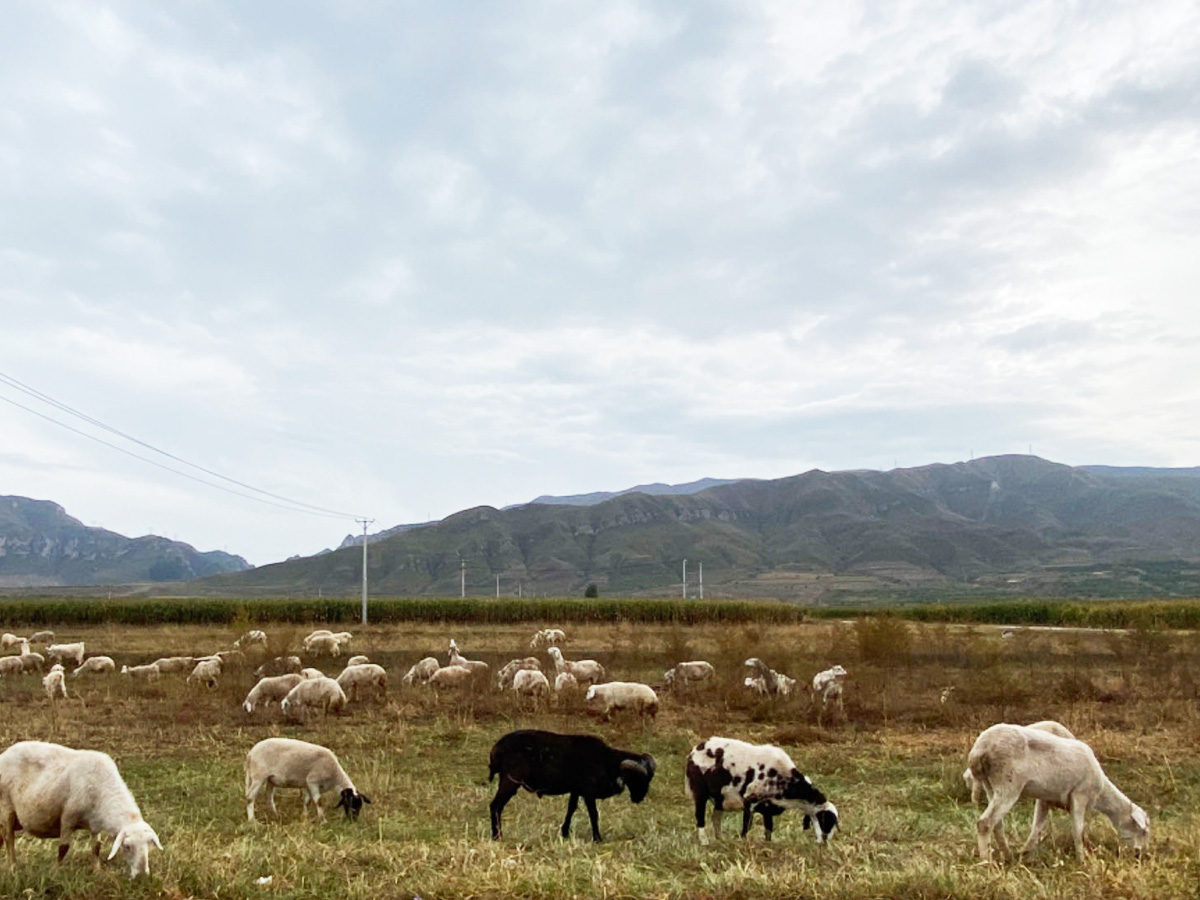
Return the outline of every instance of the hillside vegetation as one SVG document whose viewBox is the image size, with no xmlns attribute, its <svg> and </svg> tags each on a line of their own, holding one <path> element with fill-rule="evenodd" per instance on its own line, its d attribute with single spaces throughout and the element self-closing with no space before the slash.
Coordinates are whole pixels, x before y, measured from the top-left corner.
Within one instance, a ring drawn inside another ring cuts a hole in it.
<svg viewBox="0 0 1200 900">
<path fill-rule="evenodd" d="M 396 595 L 452 595 L 460 592 L 464 562 L 468 593 L 542 595 L 576 595 L 592 583 L 604 594 L 679 593 L 683 561 L 690 560 L 689 593 L 695 595 L 700 564 L 708 596 L 770 596 L 806 600 L 831 600 L 843 595 L 924 591 L 928 596 L 965 589 L 995 594 L 1110 596 L 1167 596 L 1200 594 L 1200 479 L 1190 472 L 1118 475 L 1069 467 L 1026 456 L 1008 456 L 885 472 L 811 472 L 783 479 L 726 483 L 689 495 L 623 494 L 589 506 L 532 504 L 505 510 L 480 507 L 386 538 L 370 548 L 369 579 L 373 592 Z M 351 548 L 207 580 L 209 589 L 253 593 L 351 593 L 361 578 L 361 549 Z"/>
</svg>

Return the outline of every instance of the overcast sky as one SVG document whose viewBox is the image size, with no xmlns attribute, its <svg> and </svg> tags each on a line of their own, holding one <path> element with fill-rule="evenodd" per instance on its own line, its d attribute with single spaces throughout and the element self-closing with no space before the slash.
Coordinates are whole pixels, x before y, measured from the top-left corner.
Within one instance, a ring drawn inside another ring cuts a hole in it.
<svg viewBox="0 0 1200 900">
<path fill-rule="evenodd" d="M 349 516 L 304 515 L 203 485 L 104 446 L 31 411 L 203 479 L 269 500 L 105 431 L 5 383 L 0 394 L 0 492 L 56 501 L 78 519 L 132 536 L 152 532 L 265 563 L 337 545 L 362 514 L 383 527 L 555 495 L 709 477 L 782 477 L 812 469 L 895 468 L 1018 451 L 1069 464 L 1200 465 L 1200 6 L 1193 0 L 1139 2 L 651 3 L 131 2 L 19 0 L 6 4 L 0 36 L 0 372 L 100 422 L 245 486 Z"/>
</svg>

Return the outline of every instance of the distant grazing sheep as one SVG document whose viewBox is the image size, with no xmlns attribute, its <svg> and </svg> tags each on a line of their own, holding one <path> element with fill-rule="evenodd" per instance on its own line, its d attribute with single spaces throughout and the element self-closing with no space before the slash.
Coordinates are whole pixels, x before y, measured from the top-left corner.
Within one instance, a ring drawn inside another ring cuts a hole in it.
<svg viewBox="0 0 1200 900">
<path fill-rule="evenodd" d="M 428 679 L 428 685 L 436 689 L 461 689 L 471 686 L 474 681 L 474 676 L 471 671 L 461 666 L 452 665 L 438 668 Z"/>
<path fill-rule="evenodd" d="M 54 664 L 42 681 L 43 687 L 49 699 L 53 702 L 60 698 L 67 700 L 68 696 L 65 685 L 65 673 L 62 664 Z"/>
<path fill-rule="evenodd" d="M 62 644 L 53 644 L 45 648 L 45 655 L 48 661 L 65 663 L 70 660 L 77 666 L 83 663 L 85 651 L 85 643 L 81 642 Z"/>
<path fill-rule="evenodd" d="M 564 659 L 560 649 L 555 646 L 550 646 L 546 651 L 554 662 L 556 673 L 568 672 L 574 676 L 579 684 L 592 684 L 600 682 L 605 678 L 605 669 L 598 661 L 590 659 L 571 661 Z"/>
<path fill-rule="evenodd" d="M 512 686 L 515 674 L 521 670 L 530 670 L 541 671 L 540 661 L 533 657 L 527 657 L 522 659 L 512 659 L 499 670 L 497 677 L 498 687 L 502 690 Z"/>
<path fill-rule="evenodd" d="M 753 657 L 746 660 L 744 665 L 753 671 L 751 677 L 761 680 L 765 688 L 765 694 L 772 696 L 787 697 L 791 695 L 795 687 L 795 679 L 789 677 L 770 668 L 760 659 Z"/>
<path fill-rule="evenodd" d="M 301 659 L 297 656 L 279 656 L 266 661 L 254 671 L 254 677 L 260 678 L 300 672 L 303 666 Z"/>
<path fill-rule="evenodd" d="M 542 648 L 566 643 L 566 636 L 563 630 L 556 628 L 546 628 L 540 630 L 534 634 L 530 642 L 530 649 L 536 650 Z"/>
<path fill-rule="evenodd" d="M 411 667 L 402 679 L 403 684 L 408 685 L 427 682 L 441 666 L 437 659 L 433 657 L 425 657 Z"/>
<path fill-rule="evenodd" d="M 489 668 L 488 663 L 481 661 L 468 659 L 462 656 L 454 639 L 451 639 L 449 647 L 449 661 L 448 665 L 455 666 L 460 666 L 467 669 L 476 675 L 484 676 L 488 672 Z"/>
<path fill-rule="evenodd" d="M 264 631 L 256 629 L 248 631 L 236 640 L 234 646 L 238 648 L 248 647 L 252 645 L 256 645 L 265 647 L 267 643 L 267 636 Z"/>
<path fill-rule="evenodd" d="M 188 683 L 202 683 L 211 688 L 216 688 L 222 669 L 220 660 L 214 657 L 200 659 L 186 679 Z"/>
<path fill-rule="evenodd" d="M 303 679 L 291 689 L 281 702 L 281 708 L 284 715 L 290 717 L 300 717 L 319 710 L 324 714 L 339 713 L 343 710 L 347 701 L 346 695 L 338 683 L 330 678 L 323 677 L 312 679 Z"/>
<path fill-rule="evenodd" d="M 710 681 L 715 677 L 715 669 L 712 664 L 706 661 L 689 661 L 678 663 L 664 673 L 663 682 L 666 687 L 672 688 L 676 687 L 685 688 Z"/>
<path fill-rule="evenodd" d="M 375 696 L 381 700 L 386 699 L 387 687 L 387 675 L 382 666 L 370 663 L 366 663 L 346 667 L 341 674 L 337 677 L 336 681 L 350 701 L 358 701 L 360 692 Z"/>
<path fill-rule="evenodd" d="M 153 664 L 157 667 L 162 674 L 167 674 L 185 672 L 189 672 L 195 667 L 196 659 L 191 656 L 174 656 L 172 657 L 163 657 L 155 660 Z"/>
<path fill-rule="evenodd" d="M 50 630 L 42 630 L 31 635 L 29 639 L 30 643 L 45 646 L 53 643 L 55 639 L 55 633 Z"/>
<path fill-rule="evenodd" d="M 590 686 L 585 696 L 585 703 L 600 702 L 603 706 L 603 714 L 607 719 L 617 710 L 628 710 L 652 717 L 656 715 L 658 707 L 658 698 L 653 689 L 644 684 L 632 682 L 609 682 Z"/>
<path fill-rule="evenodd" d="M 71 672 L 71 678 L 76 678 L 82 675 L 105 674 L 113 673 L 116 669 L 115 661 L 111 657 L 105 656 L 95 656 L 86 659 L 76 668 Z"/>
<path fill-rule="evenodd" d="M 121 669 L 121 674 L 129 675 L 131 678 L 143 681 L 151 681 L 158 680 L 161 675 L 159 668 L 154 663 L 135 666 L 122 665 Z"/>
<path fill-rule="evenodd" d="M 247 713 L 253 713 L 259 704 L 281 702 L 295 686 L 303 680 L 299 674 L 292 673 L 275 676 L 268 676 L 259 680 L 249 692 L 243 702 L 243 707 Z"/>
</svg>

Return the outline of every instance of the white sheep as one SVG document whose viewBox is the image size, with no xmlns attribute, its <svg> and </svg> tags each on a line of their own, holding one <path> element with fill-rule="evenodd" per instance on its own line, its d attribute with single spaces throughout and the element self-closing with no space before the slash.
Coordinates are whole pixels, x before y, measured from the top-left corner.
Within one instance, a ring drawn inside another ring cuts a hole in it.
<svg viewBox="0 0 1200 900">
<path fill-rule="evenodd" d="M 561 693 L 565 691 L 577 691 L 580 685 L 574 675 L 569 672 L 561 672 L 556 675 L 554 687 L 556 693 Z"/>
<path fill-rule="evenodd" d="M 345 665 L 346 668 L 357 665 L 361 665 L 370 663 L 370 659 L 365 655 L 355 655 L 348 659 Z"/>
<path fill-rule="evenodd" d="M 202 683 L 211 688 L 216 687 L 222 671 L 221 662 L 217 657 L 207 657 L 199 659 L 186 679 L 187 683 Z"/>
<path fill-rule="evenodd" d="M 488 663 L 481 661 L 468 659 L 462 656 L 454 639 L 451 639 L 449 647 L 449 666 L 459 666 L 468 670 L 477 675 L 486 675 L 489 669 Z"/>
<path fill-rule="evenodd" d="M 289 673 L 276 676 L 268 676 L 261 679 L 252 687 L 242 704 L 247 713 L 252 713 L 260 703 L 268 703 L 281 702 L 295 686 L 303 680 L 299 674 Z"/>
<path fill-rule="evenodd" d="M 23 674 L 25 670 L 25 665 L 20 656 L 8 656 L 0 657 L 0 677 L 4 677 Z"/>
<path fill-rule="evenodd" d="M 709 681 L 715 677 L 715 669 L 712 664 L 706 661 L 690 661 L 678 663 L 664 673 L 663 680 L 665 686 L 686 688 Z"/>
<path fill-rule="evenodd" d="M 768 696 L 769 690 L 766 681 L 760 676 L 746 676 L 743 681 L 744 686 L 753 692 L 762 696 Z"/>
<path fill-rule="evenodd" d="M 85 652 L 85 645 L 83 641 L 64 644 L 53 644 L 45 648 L 45 656 L 49 661 L 64 663 L 68 660 L 73 661 L 76 666 L 82 664 Z"/>
<path fill-rule="evenodd" d="M 527 669 L 522 669 L 515 672 L 512 684 L 513 689 L 518 695 L 530 697 L 535 699 L 548 698 L 550 693 L 550 684 L 544 673 L 539 670 Z"/>
<path fill-rule="evenodd" d="M 843 701 L 843 682 L 848 673 L 846 669 L 839 664 L 815 674 L 812 681 L 814 696 L 820 696 L 823 707 L 827 706 L 831 700 L 836 700 L 839 710 L 844 710 Z"/>
<path fill-rule="evenodd" d="M 580 684 L 591 684 L 598 683 L 605 678 L 605 669 L 598 661 L 590 659 L 571 661 L 565 660 L 559 648 L 551 645 L 546 651 L 555 663 L 556 673 L 568 672 L 572 674 Z"/>
<path fill-rule="evenodd" d="M 234 647 L 239 648 L 247 647 L 253 645 L 257 645 L 265 647 L 267 643 L 267 636 L 264 631 L 257 629 L 253 629 L 246 632 L 234 642 Z"/>
<path fill-rule="evenodd" d="M 138 806 L 111 757 L 99 751 L 74 749 L 38 741 L 20 741 L 0 754 L 0 820 L 11 863 L 15 865 L 15 829 L 18 825 L 25 834 L 35 837 L 57 839 L 59 861 L 69 852 L 71 836 L 75 830 L 86 829 L 93 836 L 93 854 L 98 857 L 102 832 L 116 836 L 108 860 L 122 852 L 129 866 L 130 877 L 149 872 L 149 851 L 152 846 L 161 850 L 162 846 L 155 832 L 143 819 Z"/>
<path fill-rule="evenodd" d="M 433 657 L 425 657 L 413 665 L 401 680 L 403 684 L 408 685 L 427 682 L 430 678 L 441 666 L 437 659 Z"/>
<path fill-rule="evenodd" d="M 339 713 L 343 710 L 347 700 L 345 693 L 335 679 L 322 676 L 321 678 L 303 679 L 293 687 L 281 702 L 281 709 L 284 715 L 290 717 L 303 717 L 313 711 L 319 710 L 326 715 L 331 712 Z"/>
<path fill-rule="evenodd" d="M 275 657 L 266 661 L 257 668 L 253 674 L 255 678 L 259 678 L 300 672 L 303 667 L 302 660 L 298 656 L 291 655 Z"/>
<path fill-rule="evenodd" d="M 563 630 L 556 628 L 546 628 L 540 630 L 534 634 L 530 642 L 530 649 L 536 650 L 545 647 L 566 643 L 566 636 Z"/>
<path fill-rule="evenodd" d="M 116 669 L 115 661 L 111 657 L 105 656 L 94 656 L 86 659 L 71 672 L 71 678 L 77 678 L 83 674 L 91 675 L 94 674 L 108 674 L 113 673 Z"/>
<path fill-rule="evenodd" d="M 182 672 L 190 672 L 193 668 L 196 662 L 195 658 L 191 656 L 174 656 L 156 659 L 153 664 L 164 674 Z"/>
<path fill-rule="evenodd" d="M 318 635 L 311 635 L 303 642 L 303 649 L 305 653 L 314 656 L 325 656 L 336 657 L 342 654 L 342 643 L 333 634 L 320 634 Z"/>
<path fill-rule="evenodd" d="M 298 674 L 305 680 L 317 679 L 327 677 L 324 672 L 313 667 L 306 667 L 301 669 Z"/>
<path fill-rule="evenodd" d="M 29 639 L 30 643 L 42 645 L 44 647 L 53 643 L 55 639 L 55 633 L 50 630 L 42 630 L 31 635 Z"/>
<path fill-rule="evenodd" d="M 62 664 L 54 664 L 42 681 L 43 687 L 48 697 L 52 702 L 60 698 L 67 699 L 68 695 L 65 686 L 65 672 Z"/>
<path fill-rule="evenodd" d="M 349 699 L 357 702 L 360 691 L 377 695 L 380 700 L 386 698 L 387 688 L 387 674 L 383 667 L 373 663 L 364 663 L 353 666 L 349 666 L 335 679 Z"/>
<path fill-rule="evenodd" d="M 7 650 L 16 645 L 23 639 L 12 633 L 5 633 L 0 636 L 0 648 Z"/>
<path fill-rule="evenodd" d="M 1094 810 L 1109 818 L 1122 841 L 1140 851 L 1148 845 L 1150 833 L 1149 817 L 1107 778 L 1090 747 L 1081 741 L 1063 737 L 1042 728 L 999 723 L 981 732 L 969 754 L 967 770 L 988 795 L 989 802 L 977 825 L 978 852 L 983 861 L 990 861 L 992 836 L 1006 856 L 1009 851 L 1002 824 L 1003 817 L 1022 796 L 1046 802 L 1035 810 L 1035 820 L 1024 849 L 1028 851 L 1036 847 L 1044 827 L 1049 805 L 1067 808 L 1071 812 L 1076 855 L 1080 860 L 1085 856 L 1083 833 L 1087 815 Z"/>
<path fill-rule="evenodd" d="M 133 666 L 123 665 L 120 670 L 121 674 L 129 675 L 132 678 L 143 681 L 154 681 L 159 679 L 161 673 L 157 665 L 150 663 L 151 664 Z"/>
<path fill-rule="evenodd" d="M 372 802 L 359 793 L 332 751 L 325 747 L 290 738 L 267 738 L 256 744 L 247 754 L 245 762 L 245 785 L 248 821 L 255 822 L 254 806 L 259 793 L 266 785 L 268 803 L 272 813 L 277 813 L 274 797 L 275 788 L 299 788 L 302 792 L 305 814 L 311 800 L 317 819 L 322 821 L 326 818 L 319 802 L 321 794 L 330 791 L 338 791 L 340 795 L 336 808 L 344 808 L 347 818 L 357 818 L 363 804 Z"/>
<path fill-rule="evenodd" d="M 528 657 L 521 659 L 512 659 L 500 669 L 497 678 L 498 687 L 502 690 L 512 686 L 515 674 L 521 670 L 541 670 L 540 662 L 534 657 Z"/>
<path fill-rule="evenodd" d="M 585 702 L 589 703 L 597 701 L 604 705 L 603 714 L 607 719 L 616 710 L 631 710 L 643 715 L 655 716 L 658 708 L 658 696 L 648 685 L 632 682 L 609 682 L 590 686 L 585 696 Z"/>
<path fill-rule="evenodd" d="M 753 657 L 746 660 L 744 665 L 752 670 L 756 678 L 761 679 L 768 695 L 784 697 L 790 696 L 795 687 L 795 679 L 789 677 L 770 668 L 760 659 Z"/>
<path fill-rule="evenodd" d="M 457 689 L 468 687 L 473 682 L 474 676 L 470 670 L 460 666 L 453 665 L 439 668 L 429 677 L 427 684 L 436 689 L 448 688 Z"/>
<path fill-rule="evenodd" d="M 17 658 L 21 660 L 23 671 L 27 673 L 32 672 L 39 672 L 43 669 L 45 662 L 43 655 L 33 651 L 20 654 Z"/>
</svg>

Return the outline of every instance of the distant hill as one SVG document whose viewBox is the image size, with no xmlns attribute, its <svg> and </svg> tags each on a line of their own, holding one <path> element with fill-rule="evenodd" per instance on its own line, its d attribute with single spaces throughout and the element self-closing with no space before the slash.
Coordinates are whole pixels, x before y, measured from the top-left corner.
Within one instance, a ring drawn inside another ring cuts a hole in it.
<svg viewBox="0 0 1200 900">
<path fill-rule="evenodd" d="M 130 538 L 99 528 L 88 527 L 68 515 L 62 507 L 52 502 L 4 495 L 0 500 L 0 587 L 35 587 L 125 584 L 135 582 L 161 582 L 184 581 L 220 573 L 241 571 L 250 567 L 241 557 L 218 551 L 200 553 L 188 544 L 153 536 Z"/>
<path fill-rule="evenodd" d="M 503 511 L 484 506 L 455 514 L 433 525 L 411 528 L 378 543 L 369 555 L 371 591 L 384 595 L 457 595 L 464 561 L 469 594 L 493 594 L 499 577 L 501 594 L 578 594 L 591 582 L 608 594 L 680 592 L 684 558 L 690 562 L 689 593 L 696 593 L 701 564 L 707 596 L 773 596 L 820 599 L 840 592 L 960 588 L 1044 594 L 1200 595 L 1200 478 L 1175 473 L 1095 472 L 1027 456 L 1003 456 L 893 471 L 810 472 L 782 479 L 734 481 L 689 494 L 622 493 L 590 506 L 533 503 Z M 301 593 L 354 593 L 361 577 L 361 554 L 348 549 L 203 581 L 212 590 Z"/>
</svg>

